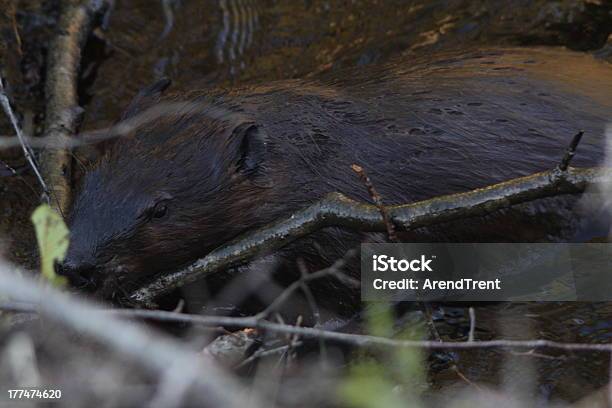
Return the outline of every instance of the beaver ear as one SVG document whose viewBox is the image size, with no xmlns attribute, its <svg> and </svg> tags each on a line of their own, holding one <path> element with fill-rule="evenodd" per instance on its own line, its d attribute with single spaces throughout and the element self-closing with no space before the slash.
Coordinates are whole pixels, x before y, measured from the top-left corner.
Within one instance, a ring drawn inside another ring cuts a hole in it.
<svg viewBox="0 0 612 408">
<path fill-rule="evenodd" d="M 260 175 L 263 173 L 265 166 L 264 164 L 267 152 L 268 144 L 268 139 L 264 130 L 255 124 L 251 123 L 246 123 L 238 126 L 232 131 L 232 139 L 238 141 L 238 170 L 243 173 L 249 175 Z"/>
<path fill-rule="evenodd" d="M 171 85 L 171 81 L 168 77 L 163 77 L 151 85 L 150 85 L 140 90 L 136 96 L 132 100 L 121 117 L 121 121 L 134 116 L 145 109 L 157 102 L 162 93 Z"/>
</svg>

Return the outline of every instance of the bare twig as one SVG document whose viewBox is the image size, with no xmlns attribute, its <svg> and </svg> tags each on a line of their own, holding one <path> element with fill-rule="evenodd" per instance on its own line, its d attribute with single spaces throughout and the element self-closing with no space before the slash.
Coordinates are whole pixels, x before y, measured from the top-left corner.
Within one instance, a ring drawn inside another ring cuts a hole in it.
<svg viewBox="0 0 612 408">
<path fill-rule="evenodd" d="M 0 165 L 5 169 L 4 171 L 0 170 L 0 177 L 7 176 L 18 176 L 18 173 L 16 169 L 9 165 L 5 162 L 1 160 L 0 161 Z"/>
<path fill-rule="evenodd" d="M 298 347 L 302 345 L 302 342 L 297 341 L 290 345 L 286 344 L 285 345 L 263 350 L 256 351 L 255 353 L 243 361 L 234 368 L 238 369 L 244 367 L 250 364 L 256 360 L 269 356 L 281 353 L 283 354 L 288 352 L 291 347 Z"/>
<path fill-rule="evenodd" d="M 285 362 L 286 364 L 291 361 L 295 358 L 293 351 L 295 348 L 297 344 L 301 343 L 300 339 L 298 334 L 293 334 L 290 338 L 289 345 L 288 343 L 289 347 L 286 352 L 287 353 L 282 354 L 285 356 Z M 301 327 L 303 322 L 303 319 L 301 315 L 299 315 L 296 320 L 294 327 Z"/>
<path fill-rule="evenodd" d="M 381 215 L 386 228 L 388 238 L 390 242 L 399 242 L 393 222 L 389 215 L 386 207 L 384 206 L 382 197 L 378 192 L 365 171 L 361 166 L 354 164 L 351 167 L 354 172 L 357 173 L 369 192 L 370 196 L 378 209 Z M 431 336 L 438 341 L 442 341 L 441 337 L 435 325 L 433 318 L 433 311 L 431 306 L 428 302 L 419 301 L 420 305 L 424 313 L 428 328 Z"/>
<path fill-rule="evenodd" d="M 567 150 L 558 167 L 562 171 L 566 171 L 569 166 L 571 161 L 575 155 L 576 149 L 581 140 L 582 136 L 584 135 L 584 131 L 579 131 L 573 138 Z"/>
<path fill-rule="evenodd" d="M 199 114 L 215 120 L 239 121 L 247 119 L 242 115 L 226 109 L 214 106 L 209 103 L 201 101 L 182 101 L 180 102 L 160 102 L 135 115 L 122 120 L 112 126 L 80 132 L 72 138 L 66 138 L 61 135 L 53 134 L 34 138 L 24 135 L 25 142 L 33 148 L 50 149 L 66 149 L 90 145 L 129 135 L 140 127 L 151 123 L 161 118 L 179 115 L 191 114 L 195 112 Z M 10 136 L 0 136 L 0 148 L 18 147 L 20 143 Z"/>
<path fill-rule="evenodd" d="M 460 369 L 458 368 L 456 364 L 455 363 L 452 367 L 453 371 L 457 374 L 458 377 L 470 386 L 481 392 L 483 391 L 483 388 L 479 386 L 479 385 L 472 381 L 462 373 Z"/>
<path fill-rule="evenodd" d="M 509 353 L 512 355 L 517 356 L 524 356 L 544 359 L 551 360 L 565 360 L 568 358 L 565 356 L 553 356 L 545 354 L 539 353 L 532 349 L 532 350 L 527 351 L 523 352 L 517 352 L 513 351 Z"/>
<path fill-rule="evenodd" d="M 282 221 L 269 227 L 248 233 L 240 239 L 218 249 L 185 269 L 159 277 L 153 282 L 135 291 L 130 297 L 131 302 L 138 305 L 150 305 L 155 298 L 172 290 L 201 278 L 244 262 L 258 256 L 272 252 L 299 238 L 325 227 L 336 226 L 365 231 L 385 231 L 386 227 L 379 210 L 376 206 L 356 202 L 339 193 L 331 193 L 320 201 Z M 582 193 L 589 184 L 606 184 L 612 182 L 612 169 L 600 168 L 587 168 L 577 169 L 571 167 L 562 172 L 557 169 L 519 178 L 463 193 L 442 196 L 410 204 L 391 206 L 387 207 L 389 215 L 397 227 L 407 230 L 475 216 L 481 216 L 513 205 L 556 195 Z"/>
<path fill-rule="evenodd" d="M 425 316 L 426 322 L 429 329 L 430 335 L 437 341 L 441 343 L 442 339 L 435 325 L 433 318 L 433 310 L 430 303 L 422 301 L 420 301 L 420 304 Z"/>
<path fill-rule="evenodd" d="M 498 340 L 463 342 L 443 342 L 423 340 L 399 340 L 376 336 L 344 333 L 310 327 L 300 327 L 279 323 L 275 323 L 253 317 L 240 317 L 212 316 L 181 314 L 162 310 L 128 309 L 97 309 L 96 320 L 98 315 L 109 314 L 129 318 L 138 318 L 162 322 L 189 323 L 206 327 L 211 326 L 215 327 L 220 326 L 238 328 L 255 328 L 265 331 L 288 335 L 298 335 L 305 339 L 323 339 L 357 347 L 370 348 L 419 348 L 433 350 L 462 350 L 500 348 L 521 349 L 537 349 L 544 348 L 576 352 L 581 351 L 595 351 L 612 353 L 612 344 L 598 343 L 565 343 L 541 339 L 527 340 Z M 38 309 L 35 304 L 20 305 L 16 302 L 10 305 L 11 312 L 19 309 L 23 312 L 36 313 Z M 4 307 L 0 305 L 0 311 Z"/>
<path fill-rule="evenodd" d="M 25 157 L 30 166 L 33 170 L 43 190 L 43 199 L 47 201 L 49 197 L 47 185 L 41 175 L 33 155 L 33 152 L 28 144 L 12 108 L 5 90 L 3 79 L 0 76 L 0 103 L 8 117 L 14 130 Z"/>
<path fill-rule="evenodd" d="M 161 0 L 162 7 L 165 20 L 165 25 L 162 33 L 159 38 L 160 41 L 167 37 L 167 36 L 171 31 L 173 27 L 174 23 L 174 14 L 172 6 L 175 0 Z"/>
<path fill-rule="evenodd" d="M 475 383 L 471 381 L 468 377 L 464 375 L 457 365 L 457 362 L 454 357 L 451 369 L 455 372 L 459 378 L 465 382 L 479 391 L 483 391 L 482 388 Z M 475 312 L 473 307 L 469 307 L 470 326 L 468 338 L 467 342 L 474 342 L 475 320 Z"/>
<path fill-rule="evenodd" d="M 470 322 L 470 327 L 469 331 L 468 340 L 470 342 L 474 341 L 475 337 L 476 317 L 475 313 L 475 309 L 473 307 L 469 307 L 468 312 L 469 312 Z"/>
<path fill-rule="evenodd" d="M 317 303 L 316 299 L 310 288 L 305 280 L 309 274 L 307 267 L 303 259 L 299 259 L 298 264 L 301 276 L 301 283 L 300 287 L 310 307 L 314 320 L 314 327 L 320 327 L 321 323 L 321 319 L 320 310 Z M 319 356 L 324 362 L 327 358 L 327 349 L 325 345 L 325 341 L 321 339 L 319 341 Z M 347 255 L 345 253 L 345 260 Z M 339 270 L 338 273 L 342 273 Z"/>
<path fill-rule="evenodd" d="M 107 313 L 100 313 L 100 309 L 74 297 L 60 292 L 52 287 L 43 286 L 10 271 L 7 266 L 0 265 L 0 295 L 13 301 L 13 309 L 24 304 L 46 317 L 81 334 L 86 335 L 102 344 L 135 361 L 158 375 L 165 375 L 173 370 L 180 370 L 181 376 L 172 375 L 173 381 L 180 381 L 181 385 L 197 391 L 194 395 L 200 395 L 210 406 L 229 407 L 264 406 L 256 395 L 247 395 L 242 386 L 215 365 L 209 363 L 194 352 L 190 352 L 185 346 L 174 341 L 160 333 L 153 336 L 143 328 L 130 322 L 123 321 Z"/>
<path fill-rule="evenodd" d="M 16 7 L 15 3 L 9 3 L 10 7 L 9 15 L 10 13 L 10 15 L 13 32 L 17 45 L 17 51 L 20 57 L 23 55 L 22 39 L 21 38 L 16 17 Z"/>
<path fill-rule="evenodd" d="M 357 250 L 352 249 L 346 252 L 344 257 L 336 261 L 329 267 L 316 272 L 304 275 L 298 280 L 289 285 L 276 299 L 262 311 L 255 316 L 256 319 L 265 319 L 273 312 L 277 310 L 281 305 L 285 303 L 296 290 L 301 288 L 303 284 L 313 280 L 331 276 L 338 276 L 343 275 L 341 271 L 346 264 L 348 258 L 349 259 L 357 254 Z"/>
<path fill-rule="evenodd" d="M 357 254 L 357 249 L 350 249 L 344 256 L 329 267 L 313 273 L 307 273 L 304 265 L 300 262 L 300 267 L 301 277 L 283 290 L 279 296 L 263 310 L 253 317 L 257 319 L 266 319 L 274 312 L 280 308 L 291 296 L 295 292 L 300 289 L 303 291 L 308 299 L 315 321 L 315 326 L 320 326 L 320 317 L 318 308 L 315 299 L 307 285 L 311 281 L 331 276 L 335 276 L 346 284 L 355 287 L 359 283 L 351 280 L 350 277 L 343 275 L 342 270 L 348 260 Z M 319 340 L 323 356 L 325 353 L 324 340 Z M 288 340 L 292 343 L 302 343 L 294 336 Z"/>
<path fill-rule="evenodd" d="M 359 347 L 371 348 L 390 347 L 434 349 L 440 350 L 447 349 L 511 348 L 546 348 L 570 351 L 599 351 L 612 352 L 612 344 L 572 343 L 564 343 L 540 339 L 536 340 L 499 340 L 464 342 L 448 342 L 408 340 L 398 340 L 375 336 L 343 333 L 308 327 L 298 327 L 290 325 L 275 323 L 250 317 L 201 316 L 197 315 L 175 314 L 171 312 L 136 309 L 119 309 L 111 311 L 119 315 L 137 317 L 162 321 L 173 321 L 208 326 L 222 326 L 239 328 L 246 327 L 251 327 L 272 332 L 287 334 L 297 334 L 304 338 L 324 339 Z"/>
<path fill-rule="evenodd" d="M 382 197 L 375 188 L 373 184 L 363 168 L 357 164 L 353 164 L 351 167 L 354 172 L 358 175 L 366 187 L 374 203 L 379 210 L 381 214 L 384 223 L 386 227 L 388 237 L 391 242 L 398 242 L 398 240 L 393 222 L 389 215 L 387 210 L 383 203 Z"/>
<path fill-rule="evenodd" d="M 314 295 L 305 280 L 309 274 L 305 261 L 301 258 L 297 260 L 298 268 L 300 272 L 300 288 L 306 299 L 310 308 L 312 315 L 314 320 L 315 326 L 319 326 L 321 322 L 320 315 L 320 311 Z"/>
<path fill-rule="evenodd" d="M 45 88 L 46 102 L 45 137 L 56 137 L 60 143 L 54 148 L 43 151 L 41 155 L 41 168 L 52 190 L 53 203 L 61 214 L 65 214 L 70 198 L 70 185 L 71 157 L 70 153 L 64 146 L 64 140 L 69 140 L 75 133 L 82 110 L 78 103 L 78 92 L 77 87 L 82 51 L 91 30 L 95 17 L 106 5 L 105 0 L 65 0 L 58 24 L 58 32 L 49 49 Z"/>
</svg>

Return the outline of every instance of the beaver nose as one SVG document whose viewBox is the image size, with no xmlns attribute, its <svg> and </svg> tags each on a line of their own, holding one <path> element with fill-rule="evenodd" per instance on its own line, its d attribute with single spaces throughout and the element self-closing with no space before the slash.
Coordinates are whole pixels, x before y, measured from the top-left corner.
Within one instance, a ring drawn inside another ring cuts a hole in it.
<svg viewBox="0 0 612 408">
<path fill-rule="evenodd" d="M 94 282 L 95 266 L 88 263 L 76 263 L 69 260 L 66 260 L 58 265 L 57 272 L 68 279 L 71 285 L 77 288 L 82 289 L 94 286 Z"/>
</svg>

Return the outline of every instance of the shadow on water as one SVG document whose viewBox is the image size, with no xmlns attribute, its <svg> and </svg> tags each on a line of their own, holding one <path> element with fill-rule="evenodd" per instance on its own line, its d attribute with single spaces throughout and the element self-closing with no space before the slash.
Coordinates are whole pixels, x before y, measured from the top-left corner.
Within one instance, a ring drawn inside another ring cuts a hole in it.
<svg viewBox="0 0 612 408">
<path fill-rule="evenodd" d="M 84 129 L 104 127 L 115 121 L 137 91 L 162 76 L 172 77 L 175 89 L 185 89 L 195 80 L 204 85 L 226 86 L 316 75 L 341 68 L 379 63 L 401 54 L 420 53 L 443 48 L 461 48 L 476 44 L 564 45 L 576 50 L 593 51 L 602 50 L 612 29 L 612 3 L 602 1 L 463 0 L 449 1 L 414 0 L 410 1 L 347 1 L 167 0 L 163 1 L 135 0 L 120 2 L 105 16 L 106 30 L 97 29 L 86 50 L 81 75 L 81 101 L 86 107 Z M 33 133 L 40 133 L 44 100 L 42 90 L 47 40 L 53 31 L 57 16 L 57 1 L 5 1 L 0 2 L 6 12 L 0 21 L 2 73 L 10 83 L 12 96 L 23 114 L 25 127 Z M 506 381 L 520 383 L 521 372 L 515 368 L 531 363 L 532 373 L 538 380 L 531 393 L 539 400 L 558 399 L 573 401 L 604 385 L 608 378 L 608 356 L 592 353 L 577 353 L 563 357 L 552 354 L 538 357 L 487 350 L 458 353 L 458 366 L 473 382 L 500 383 L 500 366 Z M 477 307 L 477 339 L 493 338 L 524 339 L 537 337 L 569 342 L 609 342 L 612 335 L 612 304 L 516 303 Z M 32 237 L 28 217 L 37 199 L 34 180 L 26 175 L 24 179 L 0 178 L 0 233 L 9 240 L 8 255 L 13 260 L 32 263 Z M 465 339 L 469 325 L 466 311 L 461 308 L 446 308 L 437 323 L 443 336 L 450 339 Z M 462 384 L 453 371 L 443 366 L 432 371 L 435 389 L 450 389 Z M 19 152 L 11 150 L 0 153 L 1 162 L 15 167 L 24 163 Z M 1 134 L 13 133 L 3 115 L 0 120 Z M 611 53 L 599 52 L 604 58 Z"/>
</svg>

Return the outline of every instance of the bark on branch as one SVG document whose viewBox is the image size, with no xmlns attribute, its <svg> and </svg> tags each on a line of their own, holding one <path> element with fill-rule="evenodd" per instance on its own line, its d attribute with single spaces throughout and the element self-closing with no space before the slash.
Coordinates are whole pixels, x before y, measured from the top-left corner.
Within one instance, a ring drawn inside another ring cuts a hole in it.
<svg viewBox="0 0 612 408">
<path fill-rule="evenodd" d="M 377 206 L 357 202 L 339 193 L 331 193 L 322 200 L 295 214 L 288 219 L 249 234 L 216 250 L 183 270 L 162 276 L 131 294 L 128 301 L 138 306 L 150 306 L 156 298 L 186 284 L 219 271 L 245 262 L 257 256 L 275 251 L 297 239 L 325 227 L 338 226 L 363 231 L 386 231 L 386 225 Z M 514 205 L 556 195 L 581 193 L 590 184 L 608 184 L 612 182 L 612 169 L 602 168 L 568 168 L 564 171 L 559 168 L 519 178 L 463 193 L 442 196 L 414 203 L 387 207 L 388 214 L 397 229 L 408 230 L 469 217 L 480 216 Z"/>
<path fill-rule="evenodd" d="M 42 172 L 50 189 L 52 203 L 60 213 L 65 214 L 70 200 L 70 187 L 71 155 L 68 146 L 71 137 L 75 134 L 82 111 L 78 103 L 78 76 L 81 62 L 82 52 L 96 16 L 105 6 L 106 0 L 65 0 L 63 6 L 58 25 L 58 31 L 49 48 L 45 88 L 46 102 L 45 136 L 57 141 L 58 145 L 43 151 L 40 158 Z"/>
</svg>

